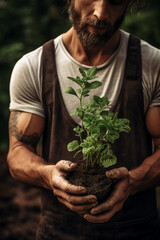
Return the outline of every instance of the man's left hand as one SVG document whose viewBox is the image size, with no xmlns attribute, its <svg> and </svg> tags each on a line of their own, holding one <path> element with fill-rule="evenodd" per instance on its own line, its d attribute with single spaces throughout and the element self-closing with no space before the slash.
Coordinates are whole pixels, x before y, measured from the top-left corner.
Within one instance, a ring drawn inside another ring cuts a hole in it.
<svg viewBox="0 0 160 240">
<path fill-rule="evenodd" d="M 122 167 L 120 168 L 114 169 L 106 172 L 106 176 L 109 178 L 117 179 L 117 181 L 116 183 L 113 191 L 107 200 L 98 206 L 91 209 L 90 214 L 85 214 L 84 217 L 87 221 L 94 223 L 103 223 L 108 221 L 119 211 L 123 208 L 124 203 L 130 194 L 129 193 L 129 172 L 126 168 Z"/>
</svg>

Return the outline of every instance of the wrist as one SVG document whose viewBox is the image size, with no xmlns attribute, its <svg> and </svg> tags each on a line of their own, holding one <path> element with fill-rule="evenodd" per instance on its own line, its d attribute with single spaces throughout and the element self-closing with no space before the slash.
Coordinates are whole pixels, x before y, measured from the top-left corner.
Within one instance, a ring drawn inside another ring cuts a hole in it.
<svg viewBox="0 0 160 240">
<path fill-rule="evenodd" d="M 41 178 L 41 183 L 42 187 L 43 187 L 47 189 L 52 190 L 52 186 L 51 181 L 52 183 L 52 177 L 54 165 L 52 165 L 45 163 L 47 164 L 43 164 L 39 165 L 39 174 Z"/>
<path fill-rule="evenodd" d="M 138 167 L 137 168 L 130 171 L 129 172 L 129 189 L 130 195 L 134 195 L 136 193 L 144 190 L 148 187 L 149 181 L 148 174 L 150 171 L 150 166 L 148 165 L 143 165 L 142 167 L 142 165 Z"/>
</svg>

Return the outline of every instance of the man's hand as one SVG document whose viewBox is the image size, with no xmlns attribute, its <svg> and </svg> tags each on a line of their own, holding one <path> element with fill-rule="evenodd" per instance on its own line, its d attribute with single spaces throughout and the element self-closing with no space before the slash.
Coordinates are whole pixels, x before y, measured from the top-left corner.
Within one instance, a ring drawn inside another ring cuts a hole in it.
<svg viewBox="0 0 160 240">
<path fill-rule="evenodd" d="M 76 212 L 81 215 L 85 214 L 85 213 L 89 212 L 90 209 L 98 205 L 96 197 L 93 195 L 85 195 L 87 190 L 83 187 L 70 184 L 66 179 L 67 173 L 71 171 L 75 168 L 76 164 L 73 163 L 69 161 L 61 160 L 56 164 L 51 172 L 51 184 L 53 191 L 54 195 L 58 198 L 58 200 L 72 211 Z"/>
<path fill-rule="evenodd" d="M 103 203 L 94 208 L 91 209 L 90 214 L 85 214 L 84 217 L 87 221 L 94 223 L 103 223 L 109 221 L 117 212 L 121 210 L 126 199 L 128 198 L 129 194 L 129 173 L 127 169 L 123 167 L 121 168 L 119 168 L 111 170 L 106 172 L 106 175 L 107 177 L 117 179 L 117 183 L 116 183 L 113 191 L 107 200 Z"/>
</svg>

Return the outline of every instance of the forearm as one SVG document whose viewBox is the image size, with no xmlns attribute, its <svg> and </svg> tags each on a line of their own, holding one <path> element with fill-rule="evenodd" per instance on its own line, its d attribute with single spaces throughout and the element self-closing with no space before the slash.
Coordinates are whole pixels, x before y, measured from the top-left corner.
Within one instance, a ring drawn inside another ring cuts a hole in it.
<svg viewBox="0 0 160 240">
<path fill-rule="evenodd" d="M 160 150 L 157 150 L 153 155 L 145 159 L 142 164 L 138 167 L 134 169 L 129 172 L 130 178 L 129 183 L 129 187 L 131 195 L 135 194 L 137 192 L 142 191 L 149 188 L 159 186 L 160 184 Z"/>
<path fill-rule="evenodd" d="M 37 155 L 29 149 L 26 147 L 22 145 L 23 146 L 19 146 L 12 150 L 10 150 L 7 159 L 10 171 L 13 177 L 18 180 L 24 182 L 34 185 L 42 187 L 49 189 L 52 189 L 50 184 L 51 174 L 51 170 L 54 166 L 55 165 L 50 165 L 42 158 Z"/>
</svg>

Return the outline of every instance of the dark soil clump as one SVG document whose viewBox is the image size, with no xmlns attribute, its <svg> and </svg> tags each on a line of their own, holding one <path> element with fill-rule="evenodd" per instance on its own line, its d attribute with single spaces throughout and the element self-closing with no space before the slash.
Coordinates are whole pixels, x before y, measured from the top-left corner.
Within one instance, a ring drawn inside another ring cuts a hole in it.
<svg viewBox="0 0 160 240">
<path fill-rule="evenodd" d="M 100 167 L 99 165 L 96 165 L 92 168 L 90 168 L 86 169 L 85 162 L 81 160 L 77 164 L 77 166 L 75 170 L 69 174 L 68 178 L 71 183 L 78 186 L 82 186 L 86 187 L 88 196 L 89 195 L 96 195 L 97 198 L 99 203 L 104 201 L 106 199 L 110 192 L 113 185 L 113 180 L 108 178 L 107 178 L 105 174 L 106 170 L 104 167 Z"/>
</svg>

